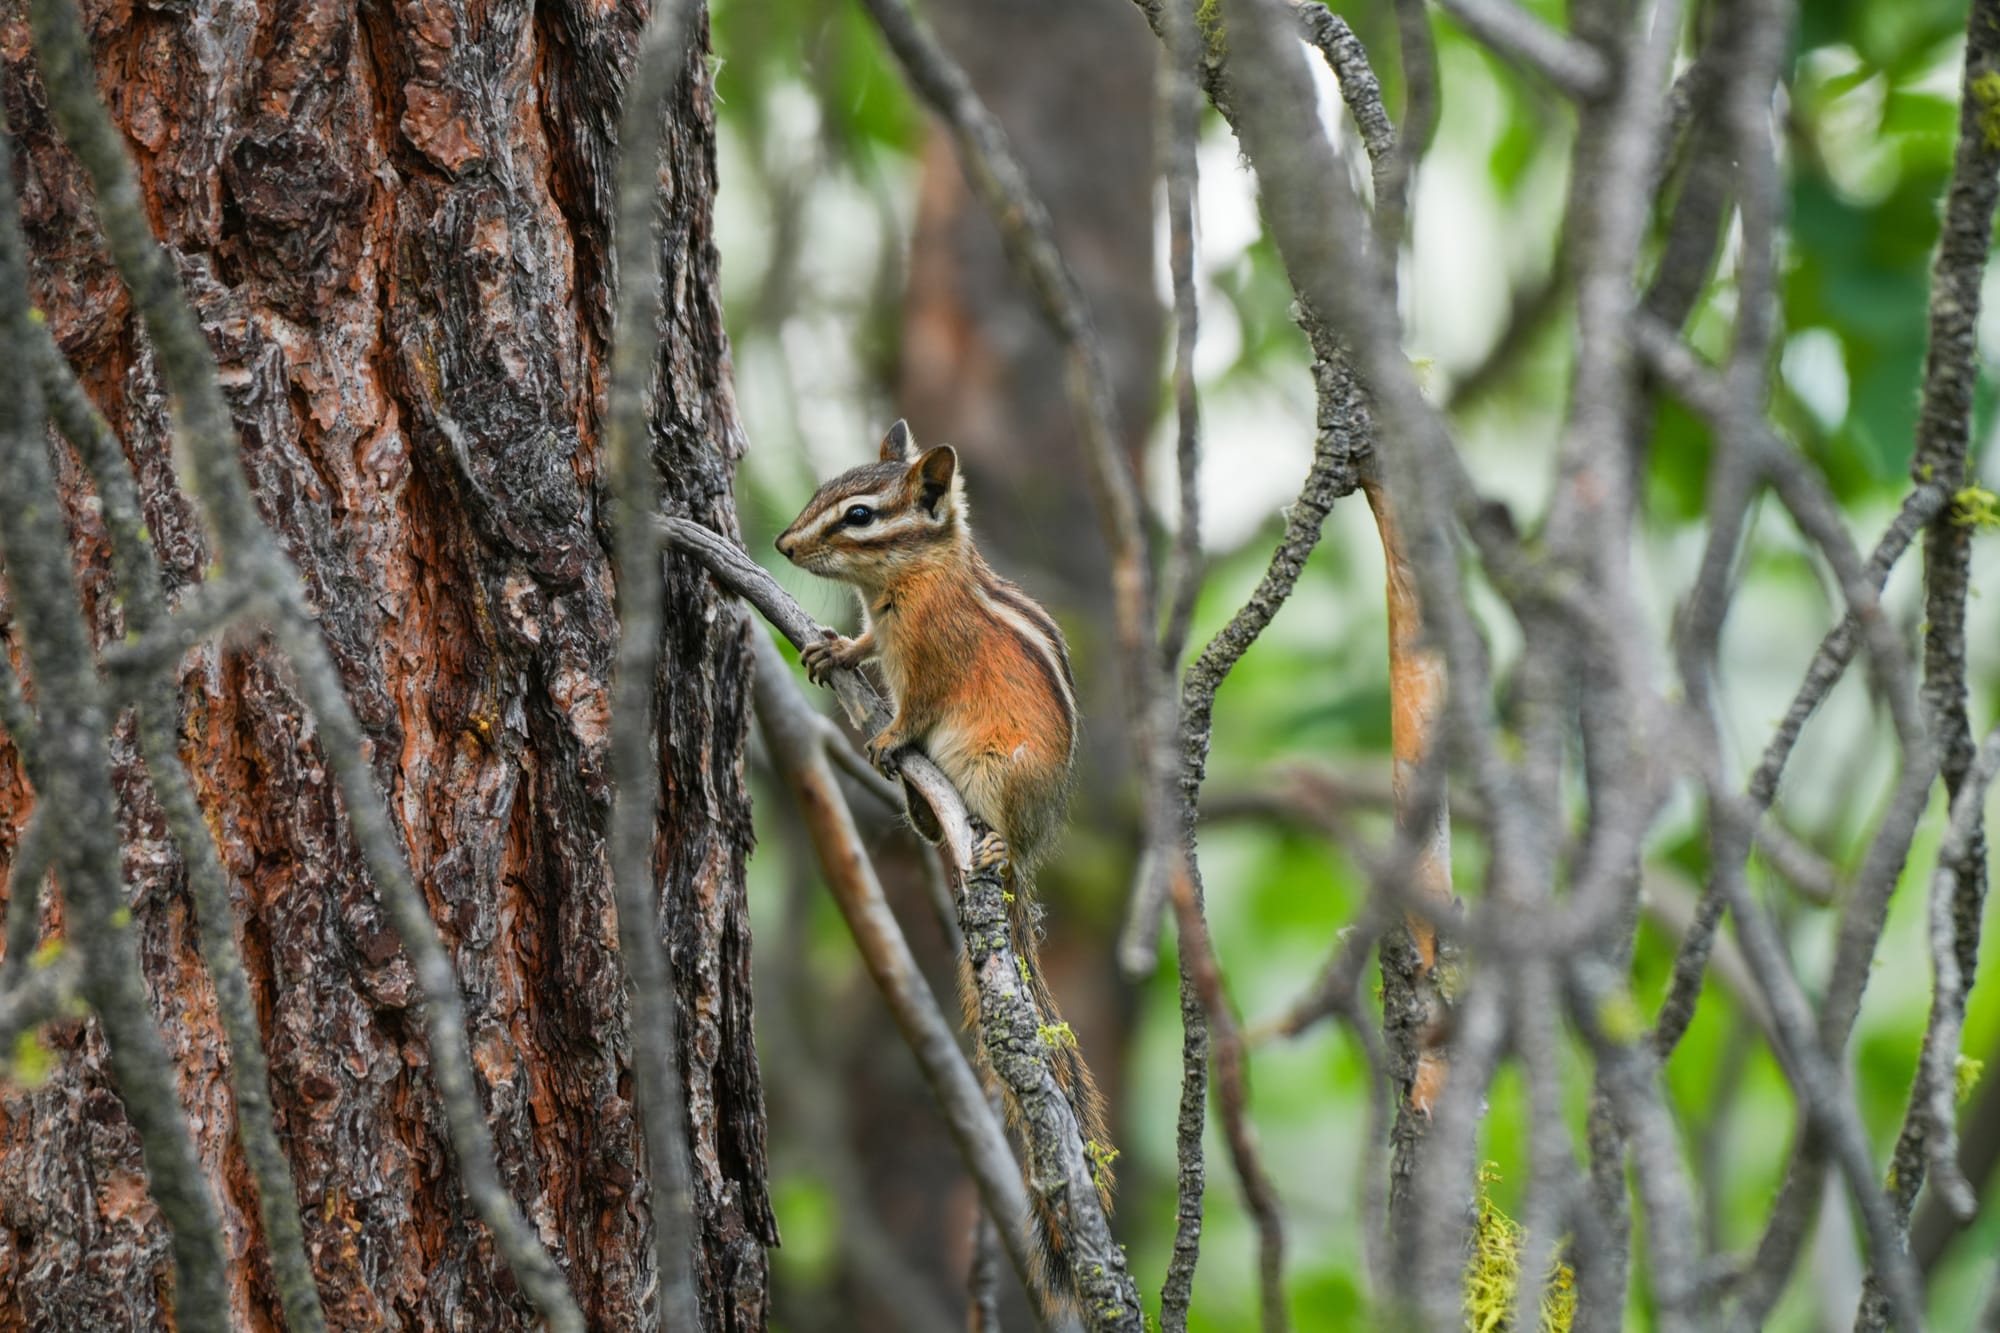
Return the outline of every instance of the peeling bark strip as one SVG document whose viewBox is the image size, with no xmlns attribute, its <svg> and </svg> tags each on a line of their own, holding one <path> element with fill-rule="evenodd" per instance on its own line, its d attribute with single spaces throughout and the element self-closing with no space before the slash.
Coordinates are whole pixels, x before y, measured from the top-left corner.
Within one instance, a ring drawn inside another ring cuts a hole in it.
<svg viewBox="0 0 2000 1333">
<path fill-rule="evenodd" d="M 1424 793 L 1421 769 L 1439 739 L 1446 689 L 1445 665 L 1440 654 L 1425 645 L 1421 598 L 1389 496 L 1377 482 L 1362 485 L 1377 522 L 1387 569 L 1390 686 L 1392 703 L 1393 797 L 1400 833 L 1416 849 L 1409 876 L 1411 894 L 1448 912 L 1453 901 L 1449 815 L 1441 793 Z M 1393 1225 L 1405 1223 L 1411 1178 L 1432 1110 L 1448 1077 L 1449 975 L 1457 965 L 1451 940 L 1440 939 L 1431 922 L 1407 912 L 1401 929 L 1385 933 L 1381 946 L 1385 1042 L 1399 1096 L 1393 1130 L 1390 1191 Z"/>
<path fill-rule="evenodd" d="M 593 1326 L 641 1326 L 653 1282 L 646 1164 L 632 1102 L 629 1042 L 604 861 L 614 585 L 598 497 L 608 338 L 613 131 L 642 7 L 506 3 L 473 16 L 426 0 L 377 7 L 245 6 L 218 20 L 189 10 L 84 6 L 99 86 L 138 163 L 145 205 L 217 360 L 256 506 L 298 568 L 457 976 L 504 1183 L 554 1253 Z M 527 1307 L 464 1198 L 433 1084 L 412 969 L 362 863 L 296 678 L 269 645 L 251 639 L 197 652 L 179 673 L 178 741 L 233 887 L 240 943 L 271 1063 L 273 1102 L 329 1327 L 524 1327 Z M 697 1285 L 709 1329 L 763 1327 L 766 1247 L 776 1239 L 764 1186 L 762 1102 L 751 1041 L 743 861 L 751 834 L 740 768 L 749 648 L 704 577 L 670 571 L 656 704 L 661 770 L 656 866 L 674 958 L 693 1170 Z M 171 1293 L 167 1239 L 95 1024 L 48 1029 L 60 1058 L 50 1080 L 0 1109 L 0 1327 L 161 1327 Z M 0 91 L 14 134 L 35 303 L 132 458 L 146 523 L 171 597 L 195 583 L 211 552 L 178 482 L 161 371 L 94 227 L 89 184 L 51 126 L 21 4 L 0 7 Z M 239 1325 L 277 1326 L 278 1300 L 241 1148 L 216 997 L 196 950 L 186 874 L 128 731 L 110 751 L 137 946 L 230 1259 L 227 1300 Z M 699 46 L 668 102 L 662 328 L 652 433 L 667 509 L 733 532 L 731 477 L 742 443 L 728 384 L 712 243 L 713 115 Z M 103 522 L 66 455 L 58 479 L 94 642 L 124 637 Z M 17 756 L 0 744 L 0 869 L 31 806 Z"/>
</svg>

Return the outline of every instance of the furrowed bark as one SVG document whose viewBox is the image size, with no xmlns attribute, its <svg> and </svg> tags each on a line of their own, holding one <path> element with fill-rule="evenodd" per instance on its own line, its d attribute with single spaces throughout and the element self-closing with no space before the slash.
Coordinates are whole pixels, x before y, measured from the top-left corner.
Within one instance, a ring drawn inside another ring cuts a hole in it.
<svg viewBox="0 0 2000 1333">
<path fill-rule="evenodd" d="M 307 684 L 344 693 L 375 785 L 463 1001 L 476 1105 L 496 1144 L 499 1183 L 556 1254 L 590 1323 L 633 1321 L 653 1288 L 647 1173 L 628 1077 L 632 1050 L 605 873 L 613 576 L 600 492 L 608 346 L 612 132 L 641 13 L 514 4 L 465 27 L 452 11 L 271 11 L 257 17 L 258 43 L 216 46 L 190 11 L 85 12 L 90 57 L 140 172 L 142 216 L 167 247 L 140 304 L 187 294 L 201 358 L 142 330 L 87 218 L 92 192 L 55 132 L 26 41 L 4 44 L 4 94 L 27 175 L 31 288 L 64 352 L 129 452 L 168 596 L 183 602 L 213 554 L 260 519 L 297 569 L 317 634 L 280 619 L 297 671 L 259 635 L 238 633 L 174 668 L 177 745 L 233 883 L 249 987 L 271 1056 L 274 1118 L 296 1180 L 308 1250 L 333 1327 L 522 1327 L 529 1308 L 470 1207 L 440 1113 L 412 966 L 364 867 Z M 776 1238 L 763 1183 L 762 1106 L 750 1033 L 743 867 L 750 827 L 739 765 L 747 714 L 747 645 L 704 578 L 671 580 L 655 700 L 663 784 L 649 866 L 675 955 L 703 1326 L 757 1328 L 765 1318 L 764 1248 Z M 149 1322 L 160 1310 L 163 1234 L 132 1168 L 135 1156 L 93 1045 L 67 1043 L 52 1079 L 24 1099 L 0 1138 L 0 1280 L 43 1317 L 78 1326 Z M 740 450 L 714 282 L 712 112 L 702 56 L 689 52 L 667 106 L 663 253 L 675 301 L 658 331 L 660 398 L 649 421 L 667 507 L 731 525 L 730 471 Z M 128 736 L 112 748 L 145 971 L 187 1035 L 174 1047 L 207 1181 L 222 1195 L 236 1320 L 274 1319 L 278 1303 L 233 1122 L 215 1001 L 196 953 L 181 867 Z M 64 474 L 64 513 L 80 540 L 84 600 L 98 644 L 124 638 L 99 520 L 79 476 Z M 191 359 L 219 364 L 221 417 L 186 416 L 188 453 L 175 457 L 168 408 Z M 254 506 L 212 508 L 206 534 L 178 485 L 199 476 L 204 495 L 231 486 L 219 452 Z M 79 1208 L 115 1219 L 86 1238 L 58 1221 Z M 0 814 L 18 824 L 26 792 L 4 786 Z"/>
</svg>

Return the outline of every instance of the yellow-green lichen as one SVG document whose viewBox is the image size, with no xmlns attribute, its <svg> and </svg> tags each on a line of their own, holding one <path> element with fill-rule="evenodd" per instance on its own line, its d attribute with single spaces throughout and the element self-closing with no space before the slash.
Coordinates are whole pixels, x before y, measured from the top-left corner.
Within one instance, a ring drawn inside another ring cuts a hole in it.
<svg viewBox="0 0 2000 1333">
<path fill-rule="evenodd" d="M 1198 0 L 1195 11 L 1196 24 L 1202 38 L 1205 52 L 1212 57 L 1220 54 L 1225 46 L 1225 27 L 1221 13 L 1221 0 Z"/>
<path fill-rule="evenodd" d="M 1605 1038 L 1620 1046 L 1629 1046 L 1637 1042 L 1646 1030 L 1645 1015 L 1630 991 L 1623 988 L 1604 997 L 1598 1007 L 1597 1020 Z"/>
<path fill-rule="evenodd" d="M 1984 1072 L 1984 1060 L 1960 1054 L 1957 1058 L 1955 1073 L 1955 1096 L 1958 1103 L 1963 1104 L 1969 1101 Z"/>
<path fill-rule="evenodd" d="M 1969 91 L 1979 106 L 1978 121 L 1985 144 L 1989 149 L 2000 150 L 2000 71 L 1988 71 L 1970 80 Z"/>
<path fill-rule="evenodd" d="M 1101 1144 L 1094 1139 L 1090 1139 L 1085 1142 L 1086 1153 L 1090 1160 L 1093 1182 L 1102 1188 L 1104 1174 L 1121 1155 L 1120 1150 L 1109 1145 Z"/>
<path fill-rule="evenodd" d="M 29 956 L 29 967 L 37 969 L 45 968 L 55 963 L 66 952 L 66 943 L 62 938 L 52 937 L 42 942 Z"/>
<path fill-rule="evenodd" d="M 1447 1005 L 1455 1005 L 1463 994 L 1467 980 L 1464 968 L 1456 958 L 1441 951 L 1432 969 L 1431 977 L 1433 986 L 1440 999 Z"/>
<path fill-rule="evenodd" d="M 1077 1039 L 1071 1026 L 1067 1021 L 1038 1027 L 1038 1035 L 1043 1043 L 1052 1047 L 1076 1047 Z"/>
<path fill-rule="evenodd" d="M 53 1058 L 37 1032 L 31 1030 L 20 1033 L 15 1042 L 9 1063 L 9 1072 L 14 1081 L 29 1089 L 37 1088 L 46 1081 L 53 1068 Z"/>
<path fill-rule="evenodd" d="M 1493 1333 L 1510 1325 L 1518 1282 L 1524 1238 L 1523 1229 L 1492 1202 L 1487 1187 L 1499 1174 L 1489 1162 L 1479 1172 L 1473 1252 L 1466 1270 L 1464 1295 L 1467 1333 Z M 1577 1310 L 1574 1273 L 1568 1265 L 1557 1262 L 1550 1272 L 1542 1295 L 1540 1333 L 1569 1333 Z"/>
<path fill-rule="evenodd" d="M 2000 495 L 1981 486 L 1972 485 L 1956 493 L 1953 500 L 1952 521 L 1959 526 L 1995 529 L 2000 529 Z"/>
</svg>

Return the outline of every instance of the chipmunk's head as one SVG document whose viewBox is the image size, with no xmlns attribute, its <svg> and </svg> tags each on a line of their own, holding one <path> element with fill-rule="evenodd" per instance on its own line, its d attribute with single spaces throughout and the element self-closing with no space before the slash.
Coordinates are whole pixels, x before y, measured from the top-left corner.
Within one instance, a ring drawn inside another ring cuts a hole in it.
<svg viewBox="0 0 2000 1333">
<path fill-rule="evenodd" d="M 883 439 L 878 461 L 848 471 L 822 485 L 775 545 L 793 563 L 812 572 L 867 589 L 880 589 L 919 565 L 952 557 L 967 535 L 966 510 L 956 452 L 949 444 L 919 451 L 905 422 L 898 420 Z"/>
</svg>

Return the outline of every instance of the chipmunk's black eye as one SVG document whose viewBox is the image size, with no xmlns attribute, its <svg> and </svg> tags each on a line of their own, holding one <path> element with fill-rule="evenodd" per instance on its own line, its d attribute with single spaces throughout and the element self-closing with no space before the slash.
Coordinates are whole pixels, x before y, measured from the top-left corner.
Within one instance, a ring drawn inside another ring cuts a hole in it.
<svg viewBox="0 0 2000 1333">
<path fill-rule="evenodd" d="M 843 516 L 843 522 L 846 526 L 855 527 L 865 526 L 873 521 L 875 516 L 874 512 L 869 506 L 856 504 L 848 508 Z"/>
</svg>

